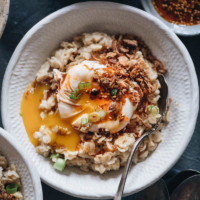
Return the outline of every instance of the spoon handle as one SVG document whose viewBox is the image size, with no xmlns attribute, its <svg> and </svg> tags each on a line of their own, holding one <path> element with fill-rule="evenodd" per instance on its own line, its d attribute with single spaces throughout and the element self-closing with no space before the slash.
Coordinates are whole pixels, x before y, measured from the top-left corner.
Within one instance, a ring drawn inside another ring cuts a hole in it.
<svg viewBox="0 0 200 200">
<path fill-rule="evenodd" d="M 125 184 L 128 172 L 132 163 L 133 158 L 136 151 L 139 145 L 143 140 L 144 139 L 151 133 L 156 129 L 154 129 L 144 134 L 137 140 L 136 141 L 134 144 L 130 154 L 128 160 L 126 164 L 120 181 L 117 192 L 116 193 L 114 200 L 121 200 Z"/>
<path fill-rule="evenodd" d="M 132 163 L 133 158 L 136 151 L 139 145 L 144 139 L 158 128 L 166 111 L 167 107 L 168 95 L 168 86 L 166 81 L 163 75 L 159 73 L 158 76 L 159 81 L 161 85 L 162 91 L 161 89 L 160 95 L 161 97 L 158 102 L 159 112 L 159 113 L 161 116 L 154 127 L 150 130 L 142 135 L 139 139 L 137 139 L 133 146 L 127 162 L 124 169 L 116 194 L 114 200 L 121 200 L 125 184 L 128 172 Z"/>
</svg>

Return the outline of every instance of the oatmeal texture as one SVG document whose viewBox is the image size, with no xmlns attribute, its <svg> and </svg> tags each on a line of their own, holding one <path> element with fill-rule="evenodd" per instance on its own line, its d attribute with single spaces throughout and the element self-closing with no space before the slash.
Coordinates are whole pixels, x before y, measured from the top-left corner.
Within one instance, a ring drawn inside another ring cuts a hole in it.
<svg viewBox="0 0 200 200">
<path fill-rule="evenodd" d="M 16 167 L 15 168 L 14 164 L 10 164 L 10 166 L 8 166 L 8 162 L 6 158 L 0 153 L 0 199 L 5 200 L 23 200 L 23 196 L 20 190 L 21 188 L 20 176 L 19 175 L 17 172 Z M 14 183 L 18 185 L 18 191 L 12 194 L 8 194 L 4 186 Z"/>
<path fill-rule="evenodd" d="M 75 36 L 72 42 L 62 42 L 59 49 L 55 50 L 42 66 L 36 75 L 36 78 L 31 87 L 30 92 L 34 93 L 34 89 L 37 84 L 49 84 L 49 90 L 44 90 L 42 99 L 38 109 L 41 111 L 40 116 L 43 119 L 49 115 L 55 115 L 59 112 L 61 116 L 66 118 L 81 112 L 81 111 L 62 113 L 64 104 L 77 105 L 77 99 L 69 99 L 75 90 L 73 85 L 67 88 L 62 89 L 63 84 L 66 76 L 73 72 L 74 66 L 78 65 L 83 66 L 92 61 L 95 66 L 98 64 L 101 68 L 95 69 L 92 78 L 92 84 L 96 84 L 99 86 L 84 89 L 84 93 L 88 94 L 93 99 L 102 99 L 108 101 L 106 109 L 103 104 L 98 104 L 96 110 L 103 109 L 106 111 L 106 118 L 100 119 L 100 123 L 87 122 L 88 114 L 86 113 L 77 118 L 72 124 L 72 127 L 79 132 L 80 140 L 75 151 L 69 151 L 66 147 L 51 144 L 51 137 L 52 132 L 64 135 L 71 135 L 68 130 L 60 126 L 49 127 L 42 125 L 39 130 L 34 133 L 34 137 L 38 139 L 39 142 L 36 148 L 36 152 L 41 155 L 47 157 L 54 154 L 52 161 L 55 162 L 60 158 L 65 158 L 67 166 L 76 166 L 85 171 L 93 170 L 102 173 L 112 170 L 118 170 L 121 166 L 125 165 L 132 147 L 136 140 L 146 131 L 150 129 L 160 116 L 157 104 L 160 97 L 160 84 L 157 79 L 158 73 L 166 73 L 167 71 L 161 62 L 154 57 L 149 49 L 141 39 L 132 35 L 127 35 L 110 36 L 105 33 L 97 32 L 92 33 L 84 33 L 80 36 Z M 146 159 L 148 155 L 152 153 L 161 141 L 162 137 L 160 133 L 164 122 L 170 122 L 170 113 L 169 108 L 159 128 L 142 142 L 139 147 L 133 160 L 135 164 Z M 110 128 L 109 123 L 118 124 L 116 130 Z M 126 106 L 133 110 L 124 112 Z"/>
</svg>

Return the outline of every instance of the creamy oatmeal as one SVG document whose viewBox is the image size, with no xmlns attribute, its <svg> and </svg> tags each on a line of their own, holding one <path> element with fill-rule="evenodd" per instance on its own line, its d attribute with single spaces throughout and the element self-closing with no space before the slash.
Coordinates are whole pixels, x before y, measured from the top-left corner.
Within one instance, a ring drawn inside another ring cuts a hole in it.
<svg viewBox="0 0 200 200">
<path fill-rule="evenodd" d="M 23 200 L 23 196 L 20 190 L 21 190 L 21 186 L 20 177 L 18 173 L 14 164 L 10 164 L 8 167 L 8 162 L 6 158 L 0 153 L 0 199 L 3 200 Z"/>
<path fill-rule="evenodd" d="M 21 106 L 21 115 L 30 140 L 34 145 L 38 154 L 48 157 L 54 162 L 54 168 L 61 171 L 64 169 L 65 165 L 72 166 L 77 166 L 86 171 L 93 170 L 102 173 L 112 170 L 117 170 L 126 163 L 128 157 L 132 146 L 137 139 L 146 131 L 150 129 L 160 116 L 157 104 L 160 97 L 160 84 L 157 78 L 158 74 L 167 72 L 162 63 L 153 56 L 150 50 L 143 41 L 132 35 L 128 35 L 110 36 L 104 33 L 95 32 L 93 33 L 85 33 L 80 36 L 74 37 L 73 42 L 62 42 L 59 49 L 54 50 L 51 57 L 46 60 L 37 73 L 35 81 L 28 86 L 23 96 Z M 163 122 L 157 131 L 156 131 L 144 140 L 139 147 L 133 161 L 135 163 L 142 161 L 156 148 L 161 139 L 161 133 Z M 169 109 L 164 118 L 169 123 Z"/>
</svg>

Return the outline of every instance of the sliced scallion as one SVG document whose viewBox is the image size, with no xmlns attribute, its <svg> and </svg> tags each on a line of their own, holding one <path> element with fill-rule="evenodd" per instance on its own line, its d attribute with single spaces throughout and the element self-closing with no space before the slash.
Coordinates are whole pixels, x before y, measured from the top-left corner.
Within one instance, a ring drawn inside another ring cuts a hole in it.
<svg viewBox="0 0 200 200">
<path fill-rule="evenodd" d="M 7 193 L 12 194 L 16 192 L 17 192 L 18 186 L 17 184 L 13 183 L 12 184 L 8 184 L 6 187 L 6 189 Z"/>
<path fill-rule="evenodd" d="M 132 82 L 130 85 L 131 88 L 134 88 L 134 84 Z"/>
<path fill-rule="evenodd" d="M 88 118 L 82 118 L 81 120 L 81 124 L 84 125 L 88 123 Z"/>
<path fill-rule="evenodd" d="M 50 159 L 55 158 L 59 156 L 58 152 L 57 154 L 51 154 Z"/>
<path fill-rule="evenodd" d="M 111 96 L 116 96 L 118 91 L 118 89 L 114 88 L 113 88 L 111 92 Z"/>
<path fill-rule="evenodd" d="M 131 88 L 137 87 L 138 83 L 137 85 L 137 82 L 131 82 L 130 84 Z"/>
<path fill-rule="evenodd" d="M 105 81 L 105 78 L 104 77 L 100 79 L 102 83 L 103 82 Z"/>
<path fill-rule="evenodd" d="M 114 114 L 114 119 L 117 120 L 117 116 L 118 115 Z"/>
<path fill-rule="evenodd" d="M 94 112 L 90 114 L 89 114 L 88 118 L 89 122 L 96 122 L 100 120 L 100 114 L 98 112 Z"/>
<path fill-rule="evenodd" d="M 83 91 L 79 92 L 81 91 L 78 89 L 74 90 L 74 92 L 70 95 L 70 99 L 77 99 L 82 95 Z"/>
<path fill-rule="evenodd" d="M 158 108 L 155 106 L 151 106 L 147 108 L 149 109 L 147 110 L 150 110 L 151 114 L 155 115 L 158 114 Z"/>
<path fill-rule="evenodd" d="M 66 165 L 66 161 L 64 159 L 60 158 L 58 158 L 58 160 L 54 163 L 53 167 L 55 167 L 53 168 L 59 171 L 63 171 Z"/>
<path fill-rule="evenodd" d="M 101 119 L 105 118 L 106 114 L 106 111 L 103 109 L 97 110 L 98 114 L 99 112 L 100 118 Z"/>
<path fill-rule="evenodd" d="M 79 83 L 78 87 L 79 87 L 80 90 L 91 88 L 91 82 L 85 82 L 83 83 Z"/>
</svg>

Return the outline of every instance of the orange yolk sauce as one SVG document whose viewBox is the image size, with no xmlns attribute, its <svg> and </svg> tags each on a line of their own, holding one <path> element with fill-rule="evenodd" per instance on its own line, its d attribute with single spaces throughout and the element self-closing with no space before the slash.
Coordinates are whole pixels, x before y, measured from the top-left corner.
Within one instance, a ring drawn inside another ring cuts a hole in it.
<svg viewBox="0 0 200 200">
<path fill-rule="evenodd" d="M 37 85 L 33 94 L 29 92 L 28 92 L 32 86 L 30 84 L 24 93 L 21 102 L 21 114 L 26 131 L 28 135 L 30 142 L 35 146 L 39 145 L 38 144 L 38 139 L 34 138 L 33 134 L 40 129 L 41 125 L 45 125 L 46 128 L 50 128 L 50 129 L 57 125 L 68 129 L 68 131 L 72 133 L 68 135 L 63 135 L 57 134 L 52 131 L 52 134 L 50 134 L 51 140 L 50 146 L 62 146 L 67 147 L 67 149 L 71 151 L 75 151 L 77 145 L 80 141 L 79 135 L 78 131 L 74 130 L 71 126 L 70 124 L 75 120 L 74 117 L 67 119 L 61 119 L 59 112 L 57 114 L 53 115 L 49 115 L 47 114 L 43 120 L 40 116 L 41 110 L 39 109 L 38 108 L 40 104 L 43 97 L 43 91 L 49 89 L 49 85 Z"/>
<path fill-rule="evenodd" d="M 83 114 L 89 114 L 95 111 L 99 106 L 103 105 L 103 109 L 106 111 L 111 100 L 101 99 L 97 98 L 93 100 L 89 97 L 91 96 L 85 92 L 82 94 L 77 103 L 81 105 L 81 107 L 76 107 L 74 112 L 81 110 L 82 112 L 72 117 L 66 119 L 62 119 L 59 113 L 51 115 L 46 114 L 45 118 L 43 120 L 40 116 L 41 110 L 38 108 L 43 98 L 43 91 L 49 89 L 49 85 L 43 85 L 37 84 L 34 90 L 34 93 L 29 92 L 32 86 L 31 83 L 27 88 L 23 95 L 21 103 L 21 114 L 25 128 L 29 138 L 30 142 L 36 147 L 39 143 L 38 139 L 34 138 L 34 133 L 39 130 L 42 125 L 45 125 L 45 128 L 49 128 L 51 130 L 55 125 L 60 126 L 63 128 L 67 128 L 70 133 L 69 135 L 63 135 L 52 132 L 49 136 L 51 137 L 51 141 L 50 146 L 59 147 L 59 146 L 66 147 L 70 151 L 75 151 L 79 142 L 80 142 L 79 131 L 72 128 L 71 124 L 79 117 Z M 107 113 L 106 117 L 102 120 L 105 121 L 110 120 L 111 115 Z"/>
</svg>

